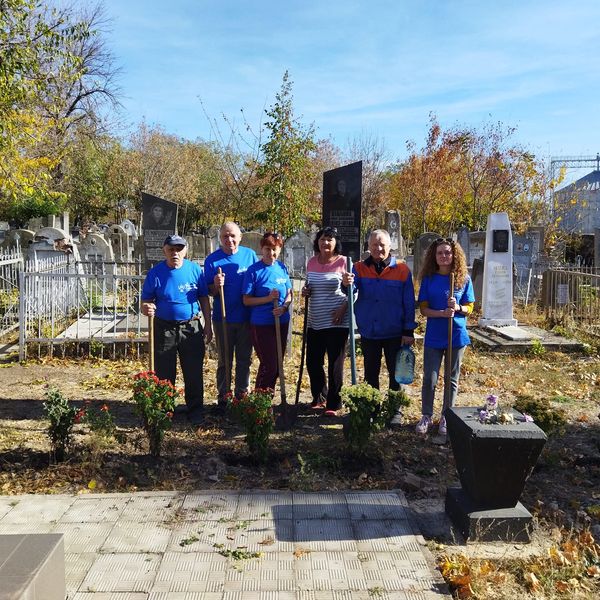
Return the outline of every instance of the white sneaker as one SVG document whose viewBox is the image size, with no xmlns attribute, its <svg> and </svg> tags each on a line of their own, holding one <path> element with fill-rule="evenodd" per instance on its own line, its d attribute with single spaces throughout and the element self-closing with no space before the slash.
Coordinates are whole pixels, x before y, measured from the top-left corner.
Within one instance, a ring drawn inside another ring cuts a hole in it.
<svg viewBox="0 0 600 600">
<path fill-rule="evenodd" d="M 389 426 L 393 428 L 394 427 L 400 427 L 402 424 L 402 415 L 403 417 L 401 410 L 398 410 L 394 416 L 392 418 L 389 423 Z"/>
<path fill-rule="evenodd" d="M 420 420 L 415 429 L 418 434 L 422 435 L 426 435 L 429 429 L 432 425 L 432 418 L 426 415 L 422 415 Z"/>
<path fill-rule="evenodd" d="M 446 420 L 445 416 L 441 416 L 439 423 L 438 430 L 438 434 L 441 436 L 446 436 L 447 434 L 447 427 Z"/>
</svg>

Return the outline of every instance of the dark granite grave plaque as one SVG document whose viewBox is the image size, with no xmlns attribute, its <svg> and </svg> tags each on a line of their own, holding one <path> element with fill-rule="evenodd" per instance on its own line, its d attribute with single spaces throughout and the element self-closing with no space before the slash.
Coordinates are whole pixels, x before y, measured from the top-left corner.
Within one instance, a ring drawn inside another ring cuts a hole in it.
<svg viewBox="0 0 600 600">
<path fill-rule="evenodd" d="M 519 502 L 526 481 L 535 465 L 547 438 L 544 432 L 533 423 L 521 421 L 522 414 L 512 410 L 516 422 L 509 424 L 484 424 L 479 421 L 477 407 L 452 407 L 447 412 L 448 434 L 462 488 L 449 488 L 446 497 L 446 510 L 454 522 L 468 539 L 529 541 L 531 516 Z"/>
<path fill-rule="evenodd" d="M 323 174 L 323 207 L 322 222 L 323 226 L 335 227 L 338 231 L 342 242 L 345 255 L 351 256 L 354 261 L 360 260 L 361 250 L 361 211 L 362 189 L 362 160 L 339 168 L 328 171 Z"/>
<path fill-rule="evenodd" d="M 142 192 L 142 224 L 144 244 L 144 253 L 145 269 L 149 269 L 153 265 L 163 260 L 162 246 L 166 236 L 176 233 L 177 215 L 177 204 L 173 202 Z"/>
</svg>

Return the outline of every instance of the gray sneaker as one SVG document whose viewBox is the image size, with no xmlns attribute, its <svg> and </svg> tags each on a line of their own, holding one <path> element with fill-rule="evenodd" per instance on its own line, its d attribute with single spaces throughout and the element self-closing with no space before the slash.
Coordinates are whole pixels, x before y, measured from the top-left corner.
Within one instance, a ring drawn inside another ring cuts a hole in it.
<svg viewBox="0 0 600 600">
<path fill-rule="evenodd" d="M 393 428 L 402 426 L 402 418 L 403 416 L 401 410 L 398 410 L 394 416 L 392 418 L 389 423 L 389 427 Z"/>
<path fill-rule="evenodd" d="M 438 434 L 442 436 L 446 436 L 447 434 L 447 427 L 446 420 L 445 416 L 441 416 L 439 423 L 438 430 Z"/>
</svg>

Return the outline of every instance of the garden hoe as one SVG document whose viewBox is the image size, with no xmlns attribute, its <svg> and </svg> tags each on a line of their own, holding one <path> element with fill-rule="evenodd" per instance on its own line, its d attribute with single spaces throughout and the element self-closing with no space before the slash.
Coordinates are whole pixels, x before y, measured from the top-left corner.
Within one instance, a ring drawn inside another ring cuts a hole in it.
<svg viewBox="0 0 600 600">
<path fill-rule="evenodd" d="M 275 422 L 275 427 L 280 430 L 287 430 L 291 428 L 295 422 L 298 406 L 288 404 L 286 398 L 285 381 L 282 345 L 280 325 L 280 320 L 279 316 L 275 316 L 275 327 L 278 365 L 280 389 L 281 401 L 280 408 L 280 412 L 277 416 Z M 274 309 L 278 307 L 278 300 L 274 298 L 273 305 Z"/>
<path fill-rule="evenodd" d="M 224 293 L 224 287 L 221 287 L 219 291 L 221 312 L 222 316 L 222 333 L 223 345 L 222 352 L 223 350 L 225 373 L 226 393 L 230 392 L 231 384 L 231 368 L 229 350 L 227 331 L 227 320 Z M 223 270 L 219 266 L 218 270 L 218 274 L 221 275 Z"/>
</svg>

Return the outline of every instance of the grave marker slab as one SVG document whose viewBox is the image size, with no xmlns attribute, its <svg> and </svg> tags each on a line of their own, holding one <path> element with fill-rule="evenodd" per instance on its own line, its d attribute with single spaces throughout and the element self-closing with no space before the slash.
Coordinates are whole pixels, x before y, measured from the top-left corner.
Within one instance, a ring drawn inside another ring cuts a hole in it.
<svg viewBox="0 0 600 600">
<path fill-rule="evenodd" d="M 177 211 L 178 205 L 174 202 L 160 198 L 144 192 L 142 192 L 142 223 L 143 235 L 145 268 L 148 269 L 153 265 L 161 262 L 164 258 L 162 247 L 164 241 L 167 236 L 176 233 L 177 215 Z"/>
</svg>

